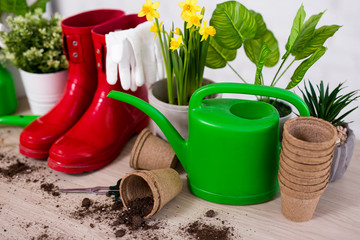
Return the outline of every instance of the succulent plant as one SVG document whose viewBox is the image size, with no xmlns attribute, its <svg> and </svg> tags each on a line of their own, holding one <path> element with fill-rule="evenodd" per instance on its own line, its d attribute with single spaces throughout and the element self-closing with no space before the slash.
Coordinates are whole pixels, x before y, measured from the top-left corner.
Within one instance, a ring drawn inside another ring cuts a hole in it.
<svg viewBox="0 0 360 240">
<path fill-rule="evenodd" d="M 301 93 L 302 91 L 303 98 L 309 109 L 310 115 L 315 117 L 320 118 L 332 123 L 335 126 L 343 126 L 349 123 L 343 119 L 358 108 L 358 106 L 351 109 L 342 114 L 342 112 L 350 103 L 356 100 L 360 97 L 358 94 L 360 90 L 355 90 L 342 95 L 341 91 L 346 87 L 343 87 L 343 83 L 341 83 L 334 89 L 330 92 L 328 83 L 325 90 L 323 81 L 321 81 L 319 85 L 316 85 L 318 92 L 317 94 L 314 87 L 309 80 L 308 84 L 309 88 L 308 89 L 305 82 L 304 85 L 304 91 L 300 89 Z"/>
</svg>

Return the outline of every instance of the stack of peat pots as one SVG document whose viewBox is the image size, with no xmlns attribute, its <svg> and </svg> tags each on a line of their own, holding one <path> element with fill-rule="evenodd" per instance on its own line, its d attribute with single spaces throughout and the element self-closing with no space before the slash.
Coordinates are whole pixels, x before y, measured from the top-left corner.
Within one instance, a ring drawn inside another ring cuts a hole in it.
<svg viewBox="0 0 360 240">
<path fill-rule="evenodd" d="M 312 117 L 298 117 L 290 120 L 285 123 L 284 128 L 282 146 L 280 157 L 278 178 L 280 187 L 282 212 L 285 217 L 293 221 L 300 222 L 307 221 L 311 219 L 320 198 L 327 186 L 329 181 L 330 171 L 337 134 L 335 127 L 327 121 Z"/>
</svg>

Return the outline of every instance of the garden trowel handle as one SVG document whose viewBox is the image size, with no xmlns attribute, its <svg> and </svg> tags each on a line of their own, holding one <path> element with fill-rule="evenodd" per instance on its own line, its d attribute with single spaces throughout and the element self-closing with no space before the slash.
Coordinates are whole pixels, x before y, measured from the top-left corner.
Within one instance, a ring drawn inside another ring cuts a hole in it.
<svg viewBox="0 0 360 240">
<path fill-rule="evenodd" d="M 284 100 L 292 104 L 298 109 L 300 116 L 310 116 L 308 108 L 305 102 L 297 95 L 290 91 L 279 88 L 260 85 L 247 84 L 241 83 L 215 83 L 213 84 L 209 84 L 202 87 L 195 91 L 190 100 L 189 109 L 193 109 L 201 106 L 202 99 L 209 95 L 220 93 L 244 94 L 257 95 L 270 97 L 277 98 Z"/>
</svg>

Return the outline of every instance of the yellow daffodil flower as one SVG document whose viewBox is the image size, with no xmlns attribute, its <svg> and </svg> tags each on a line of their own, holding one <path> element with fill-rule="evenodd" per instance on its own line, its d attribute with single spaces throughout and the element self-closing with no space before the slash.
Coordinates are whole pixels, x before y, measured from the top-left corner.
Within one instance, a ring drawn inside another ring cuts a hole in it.
<svg viewBox="0 0 360 240">
<path fill-rule="evenodd" d="M 187 19 L 187 23 L 186 28 L 188 29 L 192 27 L 193 25 L 199 27 L 201 26 L 201 22 L 200 21 L 203 17 L 203 15 L 199 15 L 195 13 L 186 13 L 185 16 L 186 16 L 185 18 Z"/>
<path fill-rule="evenodd" d="M 182 36 L 178 36 L 180 37 L 176 40 L 175 38 L 171 38 L 170 47 L 170 49 L 174 51 L 174 50 L 178 49 L 181 45 L 182 41 Z"/>
<path fill-rule="evenodd" d="M 206 24 L 207 26 L 207 22 L 208 21 L 204 20 L 204 27 L 199 30 L 199 34 L 202 35 L 201 41 L 206 40 L 210 36 L 214 36 L 216 33 L 216 29 L 212 26 L 207 27 Z"/>
<path fill-rule="evenodd" d="M 156 22 L 153 22 L 153 26 L 150 27 L 150 31 L 155 33 L 154 40 L 157 36 L 158 32 L 162 32 L 161 28 L 163 23 L 163 21 L 162 21 L 159 26 L 159 30 L 157 25 Z"/>
<path fill-rule="evenodd" d="M 177 35 L 181 35 L 181 32 L 179 28 L 177 27 L 174 32 L 173 30 L 172 32 Z"/>
<path fill-rule="evenodd" d="M 196 6 L 197 2 L 197 0 L 185 0 L 185 2 L 180 2 L 179 5 L 183 10 L 181 13 L 181 17 L 182 17 L 184 21 L 186 21 L 186 17 L 185 14 L 187 13 L 191 13 L 195 14 L 197 12 L 201 11 L 201 8 L 198 6 Z"/>
<path fill-rule="evenodd" d="M 156 18 L 160 18 L 160 14 L 155 10 L 159 7 L 160 3 L 161 2 L 158 2 L 152 3 L 152 0 L 146 0 L 146 2 L 147 3 L 143 4 L 142 9 L 138 14 L 139 18 L 140 17 L 146 16 L 146 18 L 148 21 L 152 21 L 154 17 Z"/>
</svg>

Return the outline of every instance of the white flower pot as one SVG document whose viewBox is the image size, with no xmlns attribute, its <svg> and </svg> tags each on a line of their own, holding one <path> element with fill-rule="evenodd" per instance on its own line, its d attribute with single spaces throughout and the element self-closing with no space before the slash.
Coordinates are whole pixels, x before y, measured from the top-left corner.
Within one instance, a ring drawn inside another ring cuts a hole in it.
<svg viewBox="0 0 360 240">
<path fill-rule="evenodd" d="M 149 89 L 149 93 L 148 97 L 149 99 L 149 103 L 162 113 L 172 124 L 184 139 L 188 139 L 188 106 L 183 106 L 168 104 L 167 83 L 166 79 L 162 79 L 152 84 Z M 167 140 L 163 133 L 159 128 L 155 122 L 151 121 L 149 127 L 152 132 L 157 136 L 161 137 L 162 139 Z M 215 83 L 212 81 L 207 79 L 203 79 L 203 85 L 208 85 L 206 84 Z M 215 95 L 208 96 L 211 98 L 222 96 L 219 94 Z"/>
<path fill-rule="evenodd" d="M 64 91 L 67 80 L 68 74 L 68 70 L 52 73 L 32 73 L 26 72 L 20 69 L 20 73 L 25 90 L 26 95 L 28 99 L 31 111 L 35 115 L 43 115 L 47 113 L 58 101 L 61 97 Z"/>
</svg>

